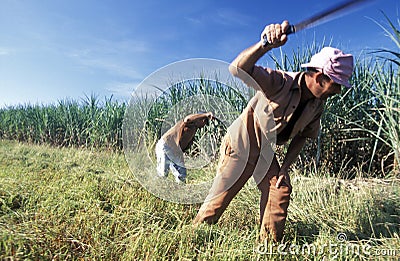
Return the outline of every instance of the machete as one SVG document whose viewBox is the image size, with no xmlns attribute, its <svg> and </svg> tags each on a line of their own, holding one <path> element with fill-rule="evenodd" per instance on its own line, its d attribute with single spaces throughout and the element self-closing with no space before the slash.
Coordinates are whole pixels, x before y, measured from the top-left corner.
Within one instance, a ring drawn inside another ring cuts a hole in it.
<svg viewBox="0 0 400 261">
<path fill-rule="evenodd" d="M 341 3 L 315 15 L 298 23 L 294 25 L 290 25 L 289 29 L 286 31 L 286 35 L 293 34 L 299 31 L 304 29 L 313 27 L 334 19 L 338 18 L 340 13 L 344 11 L 349 11 L 363 3 L 371 1 L 372 0 L 352 0 L 346 1 Z M 263 47 L 269 44 L 266 34 L 263 40 Z"/>
</svg>

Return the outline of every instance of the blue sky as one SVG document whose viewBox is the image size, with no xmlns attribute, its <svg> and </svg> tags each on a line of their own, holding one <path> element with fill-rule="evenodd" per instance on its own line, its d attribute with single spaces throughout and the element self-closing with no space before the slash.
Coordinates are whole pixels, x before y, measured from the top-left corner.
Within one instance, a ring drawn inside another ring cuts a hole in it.
<svg viewBox="0 0 400 261">
<path fill-rule="evenodd" d="M 80 99 L 95 93 L 100 98 L 113 96 L 122 100 L 129 100 L 129 95 L 144 78 L 161 67 L 180 60 L 192 58 L 209 58 L 222 60 L 228 62 L 232 61 L 239 52 L 258 41 L 260 33 L 266 24 L 280 22 L 285 19 L 295 23 L 342 1 L 303 0 L 277 1 L 266 0 L 262 1 L 160 0 L 125 1 L 79 0 L 54 0 L 32 1 L 0 0 L 0 106 L 30 103 L 55 103 L 60 99 Z M 380 27 L 372 19 L 387 26 L 382 10 L 396 23 L 399 16 L 400 0 L 377 0 L 361 9 L 340 18 L 290 36 L 288 44 L 283 47 L 283 51 L 290 52 L 298 47 L 313 41 L 322 42 L 324 38 L 332 41 L 332 45 L 341 48 L 346 52 L 358 54 L 364 50 L 380 48 L 396 48 Z M 260 63 L 269 64 L 263 58 Z"/>
</svg>

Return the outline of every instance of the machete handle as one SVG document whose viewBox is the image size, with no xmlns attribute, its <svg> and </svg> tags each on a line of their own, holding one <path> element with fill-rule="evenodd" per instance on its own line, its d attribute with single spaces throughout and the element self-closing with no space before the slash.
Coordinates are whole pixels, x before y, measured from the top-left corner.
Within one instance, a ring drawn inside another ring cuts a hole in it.
<svg viewBox="0 0 400 261">
<path fill-rule="evenodd" d="M 289 25 L 289 27 L 285 34 L 287 35 L 292 34 L 294 34 L 296 31 L 296 29 L 294 25 Z M 270 45 L 270 43 L 269 43 L 266 35 L 265 34 L 263 38 L 263 42 L 262 46 L 264 47 L 268 45 Z"/>
</svg>

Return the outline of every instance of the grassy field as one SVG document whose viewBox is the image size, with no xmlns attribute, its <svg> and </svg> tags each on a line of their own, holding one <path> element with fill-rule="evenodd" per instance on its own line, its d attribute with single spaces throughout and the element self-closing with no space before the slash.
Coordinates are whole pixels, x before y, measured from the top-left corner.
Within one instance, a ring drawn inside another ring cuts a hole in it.
<svg viewBox="0 0 400 261">
<path fill-rule="evenodd" d="M 290 207 L 284 242 L 286 247 L 258 242 L 258 191 L 252 186 L 245 187 L 234 200 L 217 225 L 202 225 L 194 229 L 190 224 L 199 209 L 199 204 L 187 205 L 171 203 L 157 198 L 141 187 L 128 167 L 123 154 L 117 152 L 91 149 L 57 148 L 46 145 L 31 145 L 9 141 L 0 141 L 0 259 L 8 260 L 162 260 L 320 260 L 325 257 L 329 260 L 351 260 L 370 259 L 395 260 L 400 258 L 400 184 L 399 180 L 359 178 L 349 181 L 331 177 L 322 169 L 318 172 L 311 170 L 294 170 L 293 177 L 294 192 Z M 313 178 L 305 178 L 305 172 L 312 172 Z"/>
</svg>

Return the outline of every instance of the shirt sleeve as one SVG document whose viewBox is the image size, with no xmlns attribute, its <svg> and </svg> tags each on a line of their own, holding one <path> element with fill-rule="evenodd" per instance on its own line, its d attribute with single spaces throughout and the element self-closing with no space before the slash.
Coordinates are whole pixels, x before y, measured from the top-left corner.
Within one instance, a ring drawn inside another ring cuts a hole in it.
<svg viewBox="0 0 400 261">
<path fill-rule="evenodd" d="M 320 124 L 322 113 L 323 112 L 319 112 L 314 118 L 304 129 L 300 134 L 301 136 L 314 139 L 318 137 L 318 135 L 320 128 Z"/>
<path fill-rule="evenodd" d="M 284 87 L 287 80 L 286 77 L 283 72 L 278 70 L 274 70 L 270 68 L 266 68 L 259 66 L 255 65 L 253 69 L 252 75 L 253 79 L 257 82 L 259 90 L 261 87 L 261 91 L 268 97 L 271 97 L 275 95 L 281 91 Z"/>
</svg>

